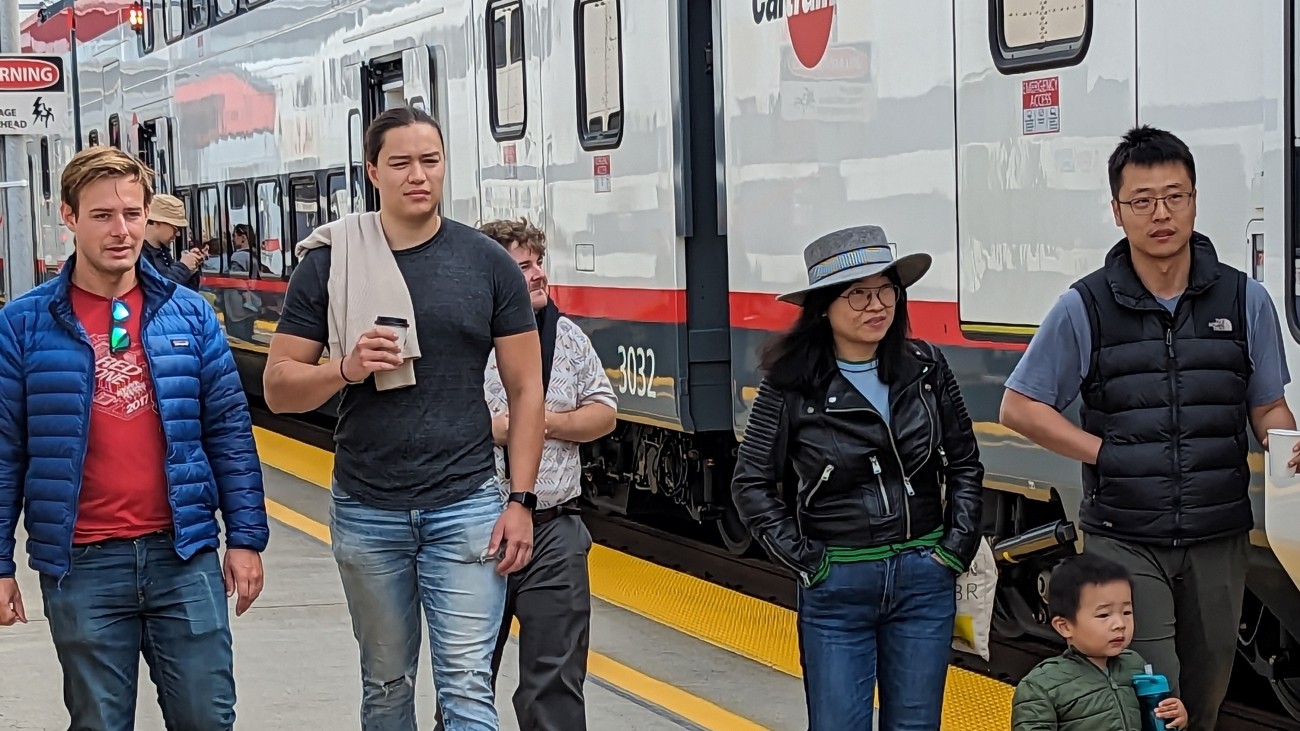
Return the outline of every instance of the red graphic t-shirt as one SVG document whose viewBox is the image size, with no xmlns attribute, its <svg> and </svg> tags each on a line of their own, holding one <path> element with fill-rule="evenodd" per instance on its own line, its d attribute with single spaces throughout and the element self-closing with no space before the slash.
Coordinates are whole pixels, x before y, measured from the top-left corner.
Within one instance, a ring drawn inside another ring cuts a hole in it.
<svg viewBox="0 0 1300 731">
<path fill-rule="evenodd" d="M 72 309 L 88 335 L 95 351 L 95 383 L 79 506 L 73 541 L 76 545 L 114 538 L 129 538 L 172 528 L 172 515 L 167 496 L 166 445 L 162 424 L 141 340 L 142 292 L 138 286 L 119 299 L 126 305 L 127 316 L 122 323 L 130 338 L 129 348 L 115 355 L 110 352 L 113 301 L 73 286 L 71 290 Z"/>
</svg>

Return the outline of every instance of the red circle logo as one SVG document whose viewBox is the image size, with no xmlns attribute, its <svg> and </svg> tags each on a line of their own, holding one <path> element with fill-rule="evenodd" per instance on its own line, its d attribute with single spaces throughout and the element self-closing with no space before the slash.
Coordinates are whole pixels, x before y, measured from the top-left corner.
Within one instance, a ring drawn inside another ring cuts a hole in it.
<svg viewBox="0 0 1300 731">
<path fill-rule="evenodd" d="M 815 68 L 822 60 L 828 46 L 836 5 L 828 3 L 824 7 L 788 15 L 787 20 L 788 30 L 795 55 L 806 68 Z"/>
</svg>

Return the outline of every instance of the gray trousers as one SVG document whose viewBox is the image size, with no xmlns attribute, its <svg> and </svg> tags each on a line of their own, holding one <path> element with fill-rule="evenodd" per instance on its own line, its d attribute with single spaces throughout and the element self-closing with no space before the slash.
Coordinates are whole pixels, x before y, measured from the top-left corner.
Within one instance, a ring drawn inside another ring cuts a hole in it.
<svg viewBox="0 0 1300 731">
<path fill-rule="evenodd" d="M 1189 716 L 1188 731 L 1212 731 L 1216 728 L 1219 710 L 1228 690 L 1235 653 L 1246 578 L 1249 536 L 1245 534 L 1184 547 L 1147 546 L 1095 535 L 1085 535 L 1084 552 L 1113 560 L 1125 566 L 1132 573 L 1135 629 L 1131 648 L 1153 666 L 1154 672 L 1168 677 L 1173 694 L 1185 703 Z"/>
<path fill-rule="evenodd" d="M 583 685 L 587 670 L 591 605 L 587 558 L 593 541 L 580 516 L 567 514 L 535 527 L 533 556 L 528 566 L 509 576 L 504 616 L 492 661 L 494 688 L 513 619 L 519 619 L 519 683 L 512 700 L 521 731 L 587 731 Z M 440 709 L 434 731 L 443 731 Z"/>
</svg>

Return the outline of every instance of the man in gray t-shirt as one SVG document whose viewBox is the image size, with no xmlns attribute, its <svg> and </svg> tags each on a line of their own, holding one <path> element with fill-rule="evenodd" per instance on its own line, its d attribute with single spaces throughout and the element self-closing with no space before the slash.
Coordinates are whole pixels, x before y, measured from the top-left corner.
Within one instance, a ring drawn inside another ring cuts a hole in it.
<svg viewBox="0 0 1300 731">
<path fill-rule="evenodd" d="M 1168 132 L 1142 126 L 1127 133 L 1109 160 L 1113 216 L 1126 235 L 1108 254 L 1104 266 L 1077 282 L 1051 309 L 1006 385 L 1000 421 L 1045 448 L 1082 462 L 1083 492 L 1080 516 L 1085 552 L 1114 560 L 1127 568 L 1132 578 L 1132 647 L 1170 681 L 1174 694 L 1188 705 L 1190 731 L 1213 730 L 1231 673 L 1244 591 L 1250 530 L 1254 524 L 1248 490 L 1251 478 L 1247 460 L 1250 433 L 1266 443 L 1268 428 L 1295 428 L 1295 420 L 1283 397 L 1289 379 L 1278 318 L 1265 287 L 1219 260 L 1212 242 L 1194 229 L 1196 205 L 1195 166 L 1188 146 Z M 1080 397 L 1082 429 L 1059 413 Z"/>
<path fill-rule="evenodd" d="M 505 608 L 506 575 L 527 566 L 532 553 L 534 490 L 543 444 L 544 418 L 540 345 L 528 288 L 518 265 L 502 247 L 478 231 L 438 215 L 444 171 L 443 140 L 437 123 L 422 111 L 399 106 L 378 116 L 364 135 L 367 171 L 383 202 L 377 218 L 402 280 L 409 294 L 420 356 L 413 361 L 414 386 L 379 390 L 372 375 L 404 366 L 395 331 L 375 326 L 359 336 L 346 356 L 321 364 L 320 357 L 331 336 L 331 296 L 344 296 L 348 307 L 366 307 L 338 284 L 331 290 L 332 247 L 313 248 L 301 260 L 290 281 L 277 333 L 271 343 L 264 381 L 266 402 L 274 411 L 313 411 L 341 390 L 330 522 L 333 547 L 360 650 L 362 687 L 361 730 L 416 729 L 414 695 L 421 636 L 421 608 L 427 622 L 438 703 L 450 727 L 462 731 L 499 731 L 490 662 Z M 483 397 L 485 365 L 493 349 L 511 405 L 509 496 L 504 495 L 495 473 L 491 417 Z M 345 230 L 367 230 L 347 219 L 330 224 L 332 246 L 348 246 Z M 387 253 L 380 250 L 339 257 L 338 264 Z"/>
</svg>

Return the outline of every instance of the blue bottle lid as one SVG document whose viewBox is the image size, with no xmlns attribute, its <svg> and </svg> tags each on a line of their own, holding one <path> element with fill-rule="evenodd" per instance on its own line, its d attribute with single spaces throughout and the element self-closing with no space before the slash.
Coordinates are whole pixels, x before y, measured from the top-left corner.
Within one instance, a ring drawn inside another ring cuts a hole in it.
<svg viewBox="0 0 1300 731">
<path fill-rule="evenodd" d="M 1133 674 L 1132 680 L 1136 693 L 1139 697 L 1160 695 L 1170 693 L 1170 687 L 1166 676 L 1153 674 L 1151 665 L 1146 665 L 1144 674 Z"/>
</svg>

